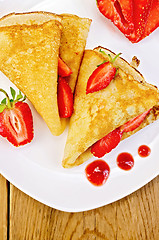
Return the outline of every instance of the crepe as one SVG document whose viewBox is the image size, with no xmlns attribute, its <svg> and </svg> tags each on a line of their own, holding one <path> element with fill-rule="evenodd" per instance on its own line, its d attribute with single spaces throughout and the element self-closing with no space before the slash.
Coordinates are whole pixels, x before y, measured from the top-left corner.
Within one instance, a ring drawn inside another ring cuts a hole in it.
<svg viewBox="0 0 159 240">
<path fill-rule="evenodd" d="M 87 18 L 81 18 L 75 15 L 67 14 L 64 14 L 60 15 L 62 18 L 62 24 L 63 28 L 62 32 L 60 50 L 60 56 L 63 60 L 71 69 L 73 73 L 68 77 L 67 76 L 67 80 L 73 92 L 74 92 L 75 87 L 78 73 L 85 48 L 87 36 L 88 36 L 89 29 L 91 22 L 91 20 Z"/>
<path fill-rule="evenodd" d="M 91 20 L 87 18 L 81 18 L 75 15 L 70 14 L 66 14 L 58 15 L 53 13 L 45 12 L 29 12 L 27 13 L 12 13 L 1 18 L 0 21 L 0 26 L 20 25 L 24 24 L 28 25 L 37 24 L 42 24 L 50 20 L 56 20 L 62 23 L 63 28 L 62 29 L 61 41 L 60 48 L 60 56 L 66 64 L 70 67 L 73 72 L 67 79 L 72 90 L 73 92 L 74 90 L 78 73 L 81 61 L 85 47 L 90 25 L 91 24 Z"/>
<path fill-rule="evenodd" d="M 81 164 L 91 157 L 90 147 L 96 142 L 115 129 L 119 127 L 133 118 L 152 108 L 151 111 L 139 128 L 132 132 L 123 134 L 123 139 L 134 133 L 143 127 L 157 119 L 159 115 L 159 106 L 158 108 L 159 96 L 158 89 L 154 86 L 146 82 L 141 74 L 134 68 L 121 58 L 117 58 L 114 64 L 118 69 L 118 74 L 105 89 L 92 93 L 86 95 L 86 88 L 89 77 L 99 64 L 106 60 L 109 61 L 108 52 L 113 58 L 114 53 L 106 49 L 102 49 L 106 54 L 99 52 L 100 47 L 94 50 L 86 50 L 80 70 L 75 95 L 74 112 L 70 120 L 69 130 L 65 148 L 63 162 L 62 161 L 63 167 L 68 168 Z"/>
<path fill-rule="evenodd" d="M 59 51 L 60 43 L 61 29 L 61 25 L 58 20 L 54 20 L 47 22 L 40 25 L 33 25 L 29 26 L 25 25 L 19 25 L 0 27 L 0 69 L 29 99 L 45 121 L 53 135 L 58 135 L 62 133 L 65 127 L 65 122 L 59 116 L 57 100 L 57 75 Z"/>
</svg>

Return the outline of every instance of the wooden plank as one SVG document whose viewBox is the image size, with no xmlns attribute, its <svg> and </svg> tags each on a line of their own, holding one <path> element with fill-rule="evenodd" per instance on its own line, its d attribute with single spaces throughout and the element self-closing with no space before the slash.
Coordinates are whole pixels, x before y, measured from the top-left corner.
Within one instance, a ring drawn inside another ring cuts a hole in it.
<svg viewBox="0 0 159 240">
<path fill-rule="evenodd" d="M 7 218 L 7 206 L 8 206 L 7 202 L 8 198 L 7 189 L 7 183 L 6 179 L 1 176 L 3 175 L 0 175 L 0 239 L 3 240 L 7 240 L 7 223 L 8 225 Z"/>
<path fill-rule="evenodd" d="M 10 207 L 10 240 L 20 240 L 25 239 L 29 240 L 31 239 L 38 240 L 51 239 L 49 240 L 56 239 L 77 239 L 83 232 L 83 213 L 77 213 L 75 214 L 71 213 L 67 213 L 50 208 L 40 203 L 28 196 L 23 193 L 13 186 L 11 184 Z"/>
<path fill-rule="evenodd" d="M 132 239 L 156 240 L 159 239 L 159 203 L 159 177 L 158 177 L 152 181 L 138 191 L 123 199 L 117 202 L 117 227 L 118 225 L 117 234 L 117 239 L 121 240 L 126 238 L 127 240 Z"/>
<path fill-rule="evenodd" d="M 159 192 L 158 188 L 159 184 L 159 177 L 158 177 L 142 189 L 123 199 L 117 202 L 101 208 L 94 210 L 81 213 L 66 213 L 48 207 L 32 199 L 11 185 L 10 206 L 10 240 L 20 240 L 25 239 L 29 240 L 33 239 L 42 240 L 47 239 L 70 240 L 98 240 L 135 239 L 151 239 L 155 240 L 159 239 L 159 229 L 158 225 L 159 219 L 159 209 L 157 208 L 159 203 Z"/>
</svg>

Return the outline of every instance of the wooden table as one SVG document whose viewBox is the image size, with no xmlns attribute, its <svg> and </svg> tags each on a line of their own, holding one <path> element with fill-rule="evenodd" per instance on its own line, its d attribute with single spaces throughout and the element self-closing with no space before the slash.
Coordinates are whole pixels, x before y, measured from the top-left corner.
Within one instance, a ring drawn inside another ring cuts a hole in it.
<svg viewBox="0 0 159 240">
<path fill-rule="evenodd" d="M 159 176 L 138 191 L 123 199 L 114 203 L 91 211 L 79 213 L 66 213 L 48 207 L 34 200 L 20 191 L 11 184 L 9 183 L 0 175 L 0 240 L 78 240 L 106 240 L 104 239 L 112 240 L 116 239 L 127 240 L 137 239 L 142 240 L 148 239 L 149 240 L 159 240 Z"/>
</svg>

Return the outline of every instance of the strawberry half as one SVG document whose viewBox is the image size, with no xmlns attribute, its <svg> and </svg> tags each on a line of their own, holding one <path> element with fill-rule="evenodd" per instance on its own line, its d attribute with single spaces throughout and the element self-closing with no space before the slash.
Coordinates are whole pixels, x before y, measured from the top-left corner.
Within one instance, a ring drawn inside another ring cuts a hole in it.
<svg viewBox="0 0 159 240">
<path fill-rule="evenodd" d="M 129 34 L 125 36 L 132 42 L 135 43 L 140 41 L 141 40 L 144 33 L 148 17 L 150 12 L 152 1 L 153 0 L 134 0 L 133 3 L 133 7 L 134 9 L 133 14 L 134 30 L 129 36 Z"/>
<path fill-rule="evenodd" d="M 2 89 L 0 89 L 0 91 L 4 93 L 6 96 L 6 98 L 2 100 L 0 107 L 0 135 L 6 138 L 11 143 L 15 146 L 17 147 L 23 145 L 24 145 L 32 141 L 34 135 L 33 132 L 33 119 L 31 111 L 28 104 L 23 102 L 25 100 L 25 96 L 24 99 L 20 91 L 19 92 L 16 99 L 15 98 L 15 92 L 13 88 L 11 88 L 11 91 L 13 99 L 10 100 L 8 94 Z M 20 101 L 18 100 L 23 99 Z"/>
<path fill-rule="evenodd" d="M 122 133 L 118 127 L 117 129 L 116 129 L 108 134 L 104 137 L 95 143 L 91 148 L 91 152 L 94 156 L 99 158 L 104 156 L 107 152 L 108 153 L 118 145 L 122 137 Z"/>
<path fill-rule="evenodd" d="M 145 118 L 150 111 L 152 109 L 149 109 L 149 110 L 132 119 L 120 127 L 120 131 L 125 132 L 129 132 L 135 130 L 137 128 L 138 128 Z"/>
<path fill-rule="evenodd" d="M 117 69 L 113 66 L 114 61 L 118 58 L 121 53 L 119 53 L 112 59 L 111 55 L 109 53 L 108 55 L 110 59 L 110 61 L 105 61 L 99 65 L 97 67 L 93 72 L 89 78 L 87 84 L 86 90 L 86 94 L 95 92 L 103 89 L 107 87 L 114 78 L 115 77 L 117 73 Z M 101 52 L 104 54 L 105 54 L 102 50 Z"/>
<path fill-rule="evenodd" d="M 102 14 L 113 22 L 120 30 L 122 32 L 125 34 L 129 34 L 133 31 L 134 27 L 133 20 L 133 7 L 132 0 L 117 0 L 119 1 L 111 0 L 97 0 L 97 5 L 99 9 L 99 10 Z"/>
<path fill-rule="evenodd" d="M 103 89 L 107 87 L 115 76 L 116 72 L 116 68 L 109 62 L 105 62 L 95 69 L 92 74 L 89 78 L 87 83 L 86 94 L 95 92 Z"/>
<path fill-rule="evenodd" d="M 73 94 L 71 89 L 69 85 L 65 79 L 61 77 L 59 77 L 58 82 L 57 96 L 58 102 L 59 114 L 61 118 L 66 118 L 71 117 L 71 116 L 73 112 Z"/>
<path fill-rule="evenodd" d="M 72 74 L 72 71 L 60 57 L 58 60 L 58 75 L 61 77 L 66 77 Z"/>
</svg>

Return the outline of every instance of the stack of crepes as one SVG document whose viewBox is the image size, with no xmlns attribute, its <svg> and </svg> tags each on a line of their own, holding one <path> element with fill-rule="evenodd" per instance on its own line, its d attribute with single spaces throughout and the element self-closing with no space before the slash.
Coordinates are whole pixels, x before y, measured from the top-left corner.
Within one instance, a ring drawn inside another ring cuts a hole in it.
<svg viewBox="0 0 159 240">
<path fill-rule="evenodd" d="M 91 21 L 90 19 L 84 18 L 69 14 L 56 15 L 56 14 L 44 12 L 31 12 L 29 13 L 12 13 L 0 19 L 0 69 L 27 97 L 31 101 L 35 108 L 45 121 L 53 135 L 59 135 L 64 131 L 66 124 L 66 119 L 60 117 L 59 112 L 57 98 L 58 72 L 58 66 L 59 58 L 72 70 L 72 74 L 65 78 L 73 92 L 75 87 L 77 77 L 82 58 Z"/>
</svg>

